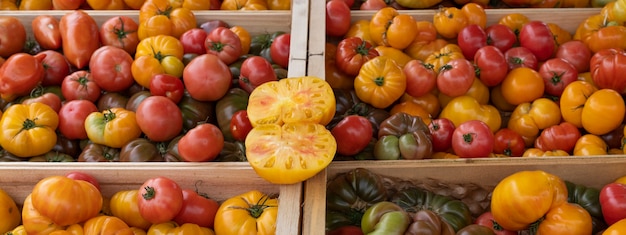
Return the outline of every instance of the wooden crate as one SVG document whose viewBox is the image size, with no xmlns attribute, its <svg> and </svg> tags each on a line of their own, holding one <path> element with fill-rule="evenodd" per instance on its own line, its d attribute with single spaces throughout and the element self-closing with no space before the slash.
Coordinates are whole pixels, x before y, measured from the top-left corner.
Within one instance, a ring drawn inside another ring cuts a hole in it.
<svg viewBox="0 0 626 235">
<path fill-rule="evenodd" d="M 279 195 L 279 207 L 276 234 L 283 235 L 300 234 L 302 194 L 302 183 L 290 185 L 274 185 L 258 176 L 247 162 L 173 163 L 57 163 L 3 162 L 0 166 L 0 187 L 6 191 L 20 204 L 38 181 L 47 176 L 60 175 L 77 170 L 92 174 L 100 181 L 104 196 L 109 197 L 119 190 L 136 189 L 147 179 L 158 176 L 166 176 L 176 181 L 184 188 L 193 188 L 197 185 L 200 191 L 207 192 L 209 196 L 219 201 L 255 189 L 265 193 Z M 292 11 L 194 11 L 198 24 L 211 20 L 223 20 L 231 26 L 239 25 L 245 28 L 252 36 L 279 31 L 291 33 L 290 55 L 288 73 L 288 77 L 304 76 L 306 71 L 309 6 L 309 0 L 292 0 Z M 31 23 L 33 18 L 39 15 L 51 15 L 59 18 L 71 11 L 0 11 L 0 15 L 8 15 L 18 17 L 25 26 L 28 37 L 33 37 Z M 87 12 L 100 25 L 113 16 L 128 16 L 138 21 L 138 10 L 114 11 L 100 11 L 88 10 Z"/>
</svg>

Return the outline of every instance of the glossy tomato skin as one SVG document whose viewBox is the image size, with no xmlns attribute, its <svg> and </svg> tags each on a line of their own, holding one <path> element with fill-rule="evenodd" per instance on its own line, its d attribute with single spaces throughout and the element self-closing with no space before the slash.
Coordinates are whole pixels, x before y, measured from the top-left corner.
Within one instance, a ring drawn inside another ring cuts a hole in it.
<svg viewBox="0 0 626 235">
<path fill-rule="evenodd" d="M 93 185 L 100 191 L 100 185 L 98 180 L 92 175 L 88 173 L 77 171 L 73 171 L 66 174 L 65 173 L 65 177 L 75 180 L 82 180 L 87 182 Z"/>
<path fill-rule="evenodd" d="M 555 57 L 560 58 L 565 60 L 571 64 L 576 68 L 578 73 L 582 73 L 589 70 L 590 62 L 592 55 L 592 53 L 588 46 L 583 42 L 579 40 L 572 40 L 560 45 L 557 49 Z"/>
<path fill-rule="evenodd" d="M 181 133 L 183 125 L 183 121 L 182 114 L 176 103 L 164 96 L 150 96 L 141 102 L 138 107 L 136 113 L 136 120 L 143 133 L 151 140 L 156 142 L 167 141 L 172 139 Z"/>
<path fill-rule="evenodd" d="M 596 52 L 592 57 L 590 63 L 590 71 L 593 82 L 599 89 L 607 88 L 612 89 L 622 94 L 626 93 L 626 80 L 618 71 L 625 71 L 626 65 L 626 51 L 619 49 L 606 49 Z"/>
<path fill-rule="evenodd" d="M 486 157 L 493 151 L 494 141 L 494 136 L 488 125 L 481 121 L 475 120 L 471 120 L 458 125 L 453 133 L 452 140 L 452 148 L 457 155 L 462 158 L 467 158 Z"/>
<path fill-rule="evenodd" d="M 183 75 L 183 79 L 185 86 L 191 97 L 200 101 L 216 101 L 225 95 L 231 84 L 232 77 L 229 67 L 215 55 L 209 54 L 205 54 L 199 56 L 194 59 L 184 68 Z"/>
<path fill-rule="evenodd" d="M 494 147 L 493 152 L 497 154 L 503 154 L 507 156 L 514 157 L 518 157 L 522 156 L 526 149 L 524 140 L 521 135 L 514 131 L 507 128 L 503 128 L 499 130 L 494 134 Z"/>
<path fill-rule="evenodd" d="M 230 132 L 235 140 L 241 141 L 245 141 L 246 136 L 250 132 L 253 127 L 249 119 L 248 120 L 247 110 L 239 110 L 232 115 L 232 118 L 230 122 Z"/>
<path fill-rule="evenodd" d="M 24 53 L 18 53 L 9 57 L 0 67 L 0 91 L 1 95 L 16 96 L 26 95 L 42 81 L 45 73 L 42 61 L 46 55 L 44 54 L 34 56 Z"/>
<path fill-rule="evenodd" d="M 2 43 L 0 46 L 0 57 L 7 58 L 12 55 L 16 53 L 21 52 L 24 45 L 26 41 L 26 33 L 25 28 L 21 21 L 17 17 L 11 16 L 2 16 L 0 19 L 0 35 L 0 40 Z"/>
<path fill-rule="evenodd" d="M 272 62 L 279 65 L 284 68 L 288 68 L 289 63 L 290 59 L 290 42 L 291 34 L 287 33 L 276 36 L 271 44 L 270 49 L 270 55 Z"/>
<path fill-rule="evenodd" d="M 554 38 L 549 28 L 545 23 L 538 21 L 530 21 L 522 26 L 519 35 L 520 46 L 527 48 L 536 56 L 538 61 L 545 61 L 550 58 L 551 58 L 556 47 L 555 43 Z"/>
<path fill-rule="evenodd" d="M 487 44 L 497 47 L 500 51 L 504 52 L 513 47 L 517 42 L 517 37 L 513 31 L 508 27 L 502 24 L 493 24 L 486 28 L 485 32 L 487 35 Z"/>
<path fill-rule="evenodd" d="M 510 70 L 520 67 L 525 67 L 533 69 L 538 69 L 538 61 L 535 55 L 528 49 L 524 47 L 514 47 L 505 51 L 505 58 L 508 64 Z"/>
<path fill-rule="evenodd" d="M 50 50 L 46 50 L 39 53 L 42 54 L 46 54 L 45 59 L 44 57 L 42 61 L 44 68 L 45 72 L 44 77 L 41 83 L 42 86 L 60 85 L 65 77 L 70 74 L 70 64 L 62 54 L 56 51 Z"/>
<path fill-rule="evenodd" d="M 187 31 L 181 35 L 179 39 L 183 46 L 184 52 L 185 54 L 189 53 L 198 54 L 198 55 L 206 53 L 206 49 L 204 45 L 205 40 L 208 35 L 206 31 L 200 28 L 195 28 Z"/>
<path fill-rule="evenodd" d="M 475 24 L 472 24 L 467 26 L 462 29 L 457 36 L 457 43 L 461 49 L 465 58 L 474 58 L 476 51 L 485 46 L 487 46 L 487 35 L 483 29 L 479 26 Z"/>
<path fill-rule="evenodd" d="M 171 179 L 164 177 L 155 177 L 145 181 L 140 188 L 137 196 L 138 200 L 138 206 L 141 216 L 148 221 L 154 224 L 166 222 L 172 220 L 179 212 L 183 204 L 183 195 L 182 190 L 178 184 Z"/>
<path fill-rule="evenodd" d="M 88 100 L 92 102 L 96 102 L 101 94 L 101 89 L 95 82 L 91 73 L 85 70 L 81 70 L 73 73 L 67 76 L 63 81 L 61 85 L 62 93 L 66 100 L 76 100 L 83 99 Z"/>
<path fill-rule="evenodd" d="M 96 105 L 91 102 L 87 100 L 71 100 L 73 101 L 68 101 L 64 104 L 62 106 L 58 113 L 59 113 L 59 126 L 58 128 L 61 134 L 63 134 L 66 138 L 71 139 L 85 139 L 88 137 L 84 127 L 84 123 L 86 118 L 90 113 L 94 112 L 98 112 Z"/>
<path fill-rule="evenodd" d="M 43 49 L 52 50 L 56 50 L 60 48 L 62 43 L 61 36 L 59 29 L 59 21 L 55 17 L 48 15 L 37 15 L 33 20 L 31 24 L 33 30 L 33 34 L 36 40 Z"/>
<path fill-rule="evenodd" d="M 614 182 L 606 185 L 601 189 L 599 197 L 603 216 L 607 225 L 611 225 L 617 222 L 622 219 L 626 218 L 626 185 L 619 183 Z"/>
<path fill-rule="evenodd" d="M 475 221 L 475 224 L 481 225 L 492 229 L 495 234 L 496 235 L 517 235 L 518 233 L 519 232 L 515 231 L 506 230 L 500 227 L 497 223 L 498 222 L 494 220 L 493 215 L 490 211 L 487 211 L 478 216 Z"/>
<path fill-rule="evenodd" d="M 150 87 L 149 87 L 151 95 L 158 96 L 162 96 L 166 97 L 171 100 L 175 103 L 179 103 L 183 96 L 185 91 L 184 86 L 182 80 L 172 75 L 166 74 L 158 74 L 154 75 L 150 81 Z"/>
<path fill-rule="evenodd" d="M 328 36 L 339 37 L 345 35 L 348 31 L 350 27 L 350 19 L 351 17 L 350 8 L 346 2 L 341 0 L 331 0 L 326 3 L 326 33 Z"/>
<path fill-rule="evenodd" d="M 368 145 L 372 138 L 373 134 L 373 129 L 369 120 L 364 117 L 356 115 L 351 115 L 346 117 L 345 117 L 331 129 L 331 133 L 335 138 L 337 142 L 337 153 L 347 156 L 355 155 L 363 150 Z"/>
<path fill-rule="evenodd" d="M 136 50 L 139 40 L 137 32 L 138 28 L 138 24 L 131 18 L 127 16 L 118 16 L 110 18 L 103 23 L 100 28 L 99 33 L 102 44 L 116 47 L 120 48 L 132 55 L 136 52 Z"/>
<path fill-rule="evenodd" d="M 236 61 L 241 55 L 242 48 L 241 45 L 241 41 L 237 35 L 232 31 L 228 28 L 224 27 L 218 27 L 213 30 L 209 32 L 205 40 L 206 53 L 217 55 L 225 64 L 230 64 Z"/>
<path fill-rule="evenodd" d="M 94 82 L 104 91 L 117 92 L 122 91 L 127 89 L 135 83 L 131 71 L 131 66 L 133 59 L 129 53 L 125 50 L 114 46 L 103 46 L 94 51 L 89 61 L 89 68 Z"/>
<path fill-rule="evenodd" d="M 411 60 L 404 66 L 403 70 L 406 76 L 406 93 L 414 97 L 420 97 L 425 95 L 429 93 L 436 87 L 437 81 L 437 73 L 433 69 L 433 65 L 424 63 L 422 61 L 416 60 Z"/>
<path fill-rule="evenodd" d="M 442 68 L 439 72 L 437 78 L 437 87 L 441 93 L 451 97 L 455 97 L 460 96 L 464 94 L 469 90 L 473 83 L 475 78 L 473 65 L 468 60 L 461 58 L 457 59 L 453 59 L 446 64 L 441 67 Z"/>
<path fill-rule="evenodd" d="M 449 150 L 452 146 L 452 138 L 454 131 L 456 127 L 452 121 L 446 118 L 437 118 L 432 120 L 428 126 L 430 131 L 431 139 L 432 137 L 433 152 L 439 152 Z"/>
<path fill-rule="evenodd" d="M 358 73 L 362 65 L 367 61 L 379 55 L 379 54 L 375 49 L 369 42 L 365 41 L 358 37 L 350 37 L 344 39 L 340 41 L 337 47 L 335 58 L 338 68 L 345 73 L 351 76 L 355 76 L 359 74 Z"/>
<path fill-rule="evenodd" d="M 238 81 L 239 86 L 243 89 L 250 93 L 258 86 L 264 83 L 272 81 L 277 81 L 278 79 L 274 70 L 270 62 L 261 56 L 251 56 L 243 61 L 241 65 L 241 69 L 240 74 Z"/>
<path fill-rule="evenodd" d="M 538 71 L 544 81 L 546 94 L 560 97 L 564 90 L 566 86 L 575 81 L 578 80 L 578 73 L 576 68 L 571 64 L 565 60 L 558 58 L 554 58 L 546 61 L 541 65 Z"/>
<path fill-rule="evenodd" d="M 90 58 L 94 51 L 98 49 L 100 45 L 100 38 L 98 25 L 92 17 L 85 12 L 80 10 L 78 11 L 74 11 L 65 15 L 61 18 L 59 28 L 61 33 L 63 53 L 71 64 L 80 69 L 88 65 Z"/>
<path fill-rule="evenodd" d="M 363 232 L 359 226 L 349 225 L 345 225 L 347 226 L 342 226 L 326 233 L 326 235 L 363 235 Z M 372 0 L 368 0 L 367 2 L 373 2 Z"/>
<path fill-rule="evenodd" d="M 178 146 L 180 155 L 185 161 L 194 162 L 202 162 L 214 160 L 219 154 L 224 145 L 224 139 L 223 135 L 218 127 L 209 123 L 205 123 L 197 126 L 188 131 L 179 141 Z"/>
<path fill-rule="evenodd" d="M 485 86 L 491 87 L 495 86 L 499 84 L 503 81 L 507 74 L 509 70 L 508 64 L 505 55 L 497 47 L 493 46 L 484 46 L 477 50 L 473 57 L 475 66 L 478 70 L 477 74 L 477 78 L 481 80 Z"/>
<path fill-rule="evenodd" d="M 173 220 L 177 223 L 181 225 L 187 223 L 191 223 L 196 224 L 200 226 L 209 228 L 213 228 L 215 216 L 219 207 L 219 205 L 217 201 L 208 197 L 204 195 L 201 195 L 195 191 L 190 189 L 182 189 L 183 197 L 183 204 L 181 209 L 178 214 Z"/>
</svg>

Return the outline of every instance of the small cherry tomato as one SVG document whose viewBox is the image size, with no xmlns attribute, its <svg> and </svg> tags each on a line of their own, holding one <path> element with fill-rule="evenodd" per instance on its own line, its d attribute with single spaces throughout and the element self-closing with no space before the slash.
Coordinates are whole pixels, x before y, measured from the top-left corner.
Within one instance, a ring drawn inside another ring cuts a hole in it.
<svg viewBox="0 0 626 235">
<path fill-rule="evenodd" d="M 249 119 L 248 120 L 247 110 L 241 110 L 236 112 L 235 112 L 232 117 L 230 123 L 230 132 L 232 133 L 233 137 L 235 140 L 244 141 L 248 133 L 251 131 L 253 127 Z"/>
</svg>

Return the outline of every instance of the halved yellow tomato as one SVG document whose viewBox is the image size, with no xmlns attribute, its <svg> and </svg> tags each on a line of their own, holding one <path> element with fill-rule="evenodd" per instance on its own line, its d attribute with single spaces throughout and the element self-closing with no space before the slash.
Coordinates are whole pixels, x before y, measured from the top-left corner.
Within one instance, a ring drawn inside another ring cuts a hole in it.
<svg viewBox="0 0 626 235">
<path fill-rule="evenodd" d="M 328 124 L 334 116 L 336 104 L 333 91 L 329 84 L 320 78 L 309 76 L 282 79 L 278 81 L 264 83 L 253 90 L 249 97 L 249 103 L 247 109 L 249 119 L 253 126 L 257 126 L 263 124 L 274 124 L 281 125 L 284 123 L 305 122 L 318 123 L 324 125 Z"/>
<path fill-rule="evenodd" d="M 335 139 L 328 129 L 323 125 L 309 122 L 300 122 L 296 123 L 287 123 L 281 126 L 276 124 L 271 124 L 259 125 L 253 128 L 246 137 L 245 143 L 247 160 L 258 175 L 270 182 L 276 184 L 292 184 L 304 181 L 315 175 L 328 166 L 333 159 L 336 152 L 337 145 Z"/>
</svg>

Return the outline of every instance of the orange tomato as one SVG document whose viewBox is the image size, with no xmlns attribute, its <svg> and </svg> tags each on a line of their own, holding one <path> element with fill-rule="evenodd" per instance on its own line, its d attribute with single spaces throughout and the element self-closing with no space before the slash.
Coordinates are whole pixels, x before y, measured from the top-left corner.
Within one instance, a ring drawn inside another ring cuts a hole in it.
<svg viewBox="0 0 626 235">
<path fill-rule="evenodd" d="M 509 103 L 514 105 L 518 105 L 523 103 L 530 102 L 543 96 L 545 87 L 545 84 L 540 74 L 536 71 L 530 68 L 522 67 L 512 69 L 501 83 L 502 94 L 505 100 Z"/>
<path fill-rule="evenodd" d="M 468 18 L 465 12 L 458 8 L 454 7 L 442 7 L 434 14 L 433 19 L 433 23 L 439 35 L 447 39 L 455 39 L 460 31 L 469 24 Z"/>
<path fill-rule="evenodd" d="M 457 44 L 447 44 L 438 51 L 429 55 L 424 61 L 426 63 L 433 64 L 433 70 L 438 73 L 441 69 L 441 67 L 449 62 L 454 59 L 464 58 L 463 54 L 460 48 Z"/>
<path fill-rule="evenodd" d="M 421 21 L 416 21 L 417 29 L 417 34 L 414 40 L 414 42 L 423 41 L 431 41 L 436 40 L 438 35 L 433 23 L 429 21 L 425 21 L 423 20 Z"/>
<path fill-rule="evenodd" d="M 602 89 L 595 92 L 588 97 L 582 109 L 581 116 L 581 124 L 584 129 L 591 134 L 600 135 L 606 134 L 620 126 L 624 118 L 626 110 L 624 100 L 619 93 L 611 89 Z"/>
<path fill-rule="evenodd" d="M 403 68 L 409 61 L 413 60 L 413 59 L 402 51 L 398 49 L 392 47 L 384 46 L 378 46 L 374 49 L 378 52 L 379 56 L 384 56 L 392 59 L 393 61 L 397 63 L 399 67 Z"/>
<path fill-rule="evenodd" d="M 481 5 L 474 3 L 470 2 L 462 6 L 461 10 L 465 15 L 467 17 L 468 25 L 475 24 L 479 26 L 484 29 L 486 26 L 487 17 L 486 13 Z"/>
<path fill-rule="evenodd" d="M 559 107 L 554 101 L 546 98 L 540 98 L 531 102 L 519 104 L 512 113 L 508 123 L 507 127 L 521 135 L 525 142 L 526 146 L 532 146 L 540 131 L 551 126 L 559 124 L 561 121 L 561 115 Z"/>
<path fill-rule="evenodd" d="M 220 9 L 223 10 L 268 10 L 267 0 L 224 0 L 221 5 Z"/>
<path fill-rule="evenodd" d="M 251 46 L 251 36 L 248 30 L 241 26 L 234 26 L 229 29 L 232 31 L 239 37 L 241 44 L 242 49 L 241 52 L 242 55 L 248 54 Z"/>
<path fill-rule="evenodd" d="M 445 46 L 449 42 L 443 39 L 439 38 L 432 41 L 415 41 L 408 46 L 404 51 L 408 55 L 413 58 L 421 61 L 425 61 L 430 55 L 437 52 Z"/>
<path fill-rule="evenodd" d="M 149 37 L 163 34 L 172 36 L 179 38 L 185 32 L 190 29 L 197 27 L 197 23 L 194 13 L 189 9 L 180 7 L 176 8 L 173 6 L 169 0 L 147 0 L 142 6 L 139 11 L 139 24 L 138 35 L 140 40 Z M 154 17 L 158 17 L 155 19 L 151 19 Z"/>
<path fill-rule="evenodd" d="M 432 121 L 430 113 L 427 112 L 426 109 L 419 104 L 411 101 L 409 100 L 410 101 L 406 101 L 398 103 L 394 105 L 393 106 L 390 111 L 390 115 L 391 115 L 402 112 L 410 115 L 415 116 L 421 117 L 425 124 L 429 125 Z"/>
<path fill-rule="evenodd" d="M 406 87 L 406 76 L 404 73 L 402 68 L 392 59 L 386 56 L 379 56 L 368 61 L 363 64 L 359 73 L 355 79 L 354 85 L 357 96 L 360 100 L 377 108 L 386 108 L 391 105 L 404 94 Z"/>
<path fill-rule="evenodd" d="M 524 24 L 530 21 L 528 17 L 520 13 L 512 13 L 506 15 L 499 19 L 498 24 L 502 24 L 508 27 L 512 30 L 513 30 L 516 35 L 519 35 L 519 33 L 521 29 Z"/>
<path fill-rule="evenodd" d="M 551 209 L 545 214 L 545 219 L 540 222 L 537 230 L 537 234 L 557 234 L 580 235 L 585 235 L 592 234 L 592 217 L 585 209 L 578 204 L 572 203 L 564 203 Z"/>
<path fill-rule="evenodd" d="M 583 128 L 582 121 L 582 112 L 585 104 L 588 98 L 597 90 L 594 86 L 587 82 L 581 81 L 574 81 L 566 86 L 560 98 L 561 115 L 562 115 L 564 121 L 570 122 L 579 128 Z"/>
<path fill-rule="evenodd" d="M 441 105 L 437 97 L 432 93 L 428 93 L 422 96 L 416 97 L 411 96 L 405 93 L 401 98 L 400 100 L 401 102 L 408 101 L 419 104 L 422 107 L 432 116 L 430 117 L 437 117 L 439 114 L 441 110 Z"/>
<path fill-rule="evenodd" d="M 378 45 L 387 46 L 401 50 L 409 46 L 413 41 L 417 35 L 417 26 L 413 17 L 406 14 L 400 14 L 395 8 L 387 7 L 376 12 L 372 18 L 369 26 L 371 39 Z"/>
<path fill-rule="evenodd" d="M 480 81 L 480 79 L 474 79 L 474 83 L 473 81 L 471 88 L 464 94 L 473 97 L 481 104 L 488 104 L 490 95 L 489 88 Z M 439 93 L 438 96 L 439 101 L 441 105 L 445 107 L 453 97 L 448 96 L 442 93 Z"/>
<path fill-rule="evenodd" d="M 552 157 L 565 156 L 569 156 L 569 155 L 566 151 L 562 150 L 556 150 L 544 151 L 540 149 L 536 148 L 528 148 L 521 157 Z"/>
<path fill-rule="evenodd" d="M 444 107 L 439 116 L 439 118 L 445 118 L 449 119 L 457 126 L 469 120 L 479 120 L 485 122 L 494 133 L 501 127 L 502 119 L 497 109 L 490 105 L 481 105 L 474 97 L 463 95 L 454 98 Z"/>
<path fill-rule="evenodd" d="M 372 40 L 369 27 L 371 21 L 367 20 L 357 20 L 357 21 L 351 24 L 351 26 L 348 31 L 344 36 L 344 38 L 354 37 L 358 37 L 362 39 L 363 40 L 368 42 L 374 46 L 378 45 Z"/>
<path fill-rule="evenodd" d="M 584 156 L 603 155 L 607 155 L 609 148 L 607 144 L 603 139 L 596 135 L 591 134 L 587 134 L 580 137 L 577 141 L 574 148 L 573 153 L 574 156 Z"/>
</svg>

